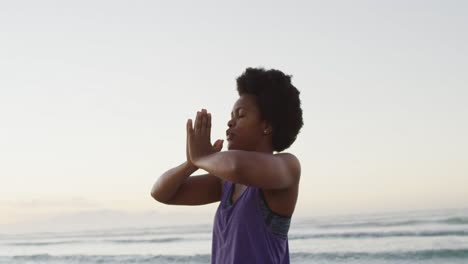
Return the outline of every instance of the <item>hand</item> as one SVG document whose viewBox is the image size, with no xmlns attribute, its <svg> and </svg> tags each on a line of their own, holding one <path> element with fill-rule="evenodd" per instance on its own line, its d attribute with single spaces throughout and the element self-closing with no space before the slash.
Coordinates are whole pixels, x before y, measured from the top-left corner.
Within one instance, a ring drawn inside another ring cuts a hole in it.
<svg viewBox="0 0 468 264">
<path fill-rule="evenodd" d="M 196 167 L 197 169 L 199 168 L 195 166 L 192 162 L 190 158 L 189 145 L 189 139 L 188 126 L 188 122 L 187 122 L 186 145 L 186 160 L 187 164 L 191 167 Z"/>
<path fill-rule="evenodd" d="M 210 141 L 211 131 L 211 114 L 206 111 L 206 109 L 202 109 L 202 111 L 197 112 L 195 121 L 195 125 L 196 126 L 192 127 L 192 121 L 190 118 L 187 122 L 187 158 L 190 163 L 195 165 L 196 162 L 199 158 L 221 151 L 223 143 L 223 140 L 219 139 L 212 145 Z"/>
</svg>

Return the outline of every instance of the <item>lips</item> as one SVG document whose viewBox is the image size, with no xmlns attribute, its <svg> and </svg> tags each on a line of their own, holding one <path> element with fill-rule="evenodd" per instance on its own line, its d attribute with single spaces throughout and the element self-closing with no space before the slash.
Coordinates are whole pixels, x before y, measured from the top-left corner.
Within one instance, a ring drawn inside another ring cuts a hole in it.
<svg viewBox="0 0 468 264">
<path fill-rule="evenodd" d="M 234 135 L 232 132 L 228 131 L 226 131 L 226 138 L 229 142 L 230 139 L 231 141 Z"/>
</svg>

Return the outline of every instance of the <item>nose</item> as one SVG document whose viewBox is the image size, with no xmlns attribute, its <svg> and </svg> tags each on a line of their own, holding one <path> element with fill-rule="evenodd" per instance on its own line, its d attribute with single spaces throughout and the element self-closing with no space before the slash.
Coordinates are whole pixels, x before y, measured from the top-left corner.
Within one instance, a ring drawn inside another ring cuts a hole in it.
<svg viewBox="0 0 468 264">
<path fill-rule="evenodd" d="M 230 119 L 227 124 L 227 125 L 230 129 L 233 125 L 233 119 Z"/>
</svg>

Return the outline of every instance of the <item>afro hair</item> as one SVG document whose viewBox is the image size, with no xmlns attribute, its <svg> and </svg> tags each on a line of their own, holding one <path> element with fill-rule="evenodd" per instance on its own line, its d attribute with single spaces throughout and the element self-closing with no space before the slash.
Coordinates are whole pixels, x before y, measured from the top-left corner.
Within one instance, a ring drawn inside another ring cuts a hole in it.
<svg viewBox="0 0 468 264">
<path fill-rule="evenodd" d="M 281 71 L 274 69 L 266 70 L 262 67 L 258 68 L 253 68 L 249 67 L 236 79 L 237 85 L 237 90 L 240 96 L 245 94 L 254 95 L 262 117 L 265 120 L 272 126 L 272 142 L 274 151 L 280 152 L 290 147 L 295 140 L 299 132 L 303 125 L 301 102 L 299 96 L 300 93 L 296 87 L 291 84 L 291 79 L 292 75 L 286 75 Z"/>
</svg>

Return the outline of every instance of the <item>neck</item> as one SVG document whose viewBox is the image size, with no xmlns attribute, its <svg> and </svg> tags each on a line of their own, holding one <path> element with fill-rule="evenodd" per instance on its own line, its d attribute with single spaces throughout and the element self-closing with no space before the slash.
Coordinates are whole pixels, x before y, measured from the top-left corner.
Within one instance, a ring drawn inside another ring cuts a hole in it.
<svg viewBox="0 0 468 264">
<path fill-rule="evenodd" d="M 273 147 L 271 143 L 271 139 L 269 142 L 266 140 L 262 140 L 259 145 L 257 145 L 256 149 L 255 147 L 255 151 L 264 153 L 273 154 Z"/>
</svg>

